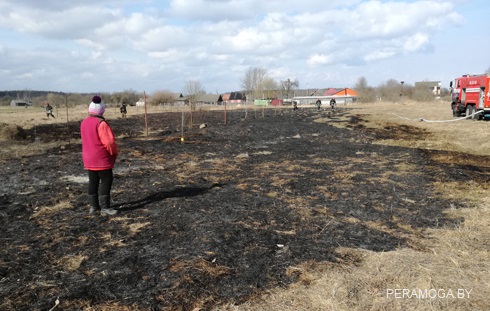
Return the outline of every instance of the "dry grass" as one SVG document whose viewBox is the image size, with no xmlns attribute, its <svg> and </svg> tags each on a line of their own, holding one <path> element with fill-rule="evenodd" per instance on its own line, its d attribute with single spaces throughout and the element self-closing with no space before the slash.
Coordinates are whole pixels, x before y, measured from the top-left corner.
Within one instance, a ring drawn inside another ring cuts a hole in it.
<svg viewBox="0 0 490 311">
<path fill-rule="evenodd" d="M 5 144 L 1 145 L 0 156 L 0 160 L 6 160 L 18 158 L 26 157 L 34 155 L 45 154 L 46 150 L 55 149 L 64 149 L 69 142 L 65 142 L 56 141 L 54 142 L 44 142 L 42 143 L 36 142 L 25 144 L 26 143 Z"/>
<path fill-rule="evenodd" d="M 64 124 L 68 122 L 79 121 L 83 120 L 88 114 L 88 104 L 80 106 L 67 108 L 63 107 L 55 108 L 53 113 L 57 118 L 47 118 L 44 107 L 0 107 L 0 114 L 1 118 L 0 129 L 0 160 L 5 160 L 29 156 L 43 153 L 47 150 L 55 148 L 63 148 L 68 142 L 38 143 L 33 143 L 25 144 L 25 131 L 32 129 L 41 124 Z M 193 114 L 193 124 L 199 124 L 205 121 L 206 114 L 211 110 L 222 109 L 222 106 L 204 106 L 195 108 Z M 147 113 L 178 112 L 184 111 L 187 115 L 191 109 L 187 106 L 178 106 L 174 107 L 162 106 L 147 106 Z M 104 116 L 107 120 L 112 120 L 122 118 L 118 107 L 113 106 L 107 107 Z M 127 108 L 127 117 L 145 114 L 145 107 L 131 106 Z M 227 109 L 237 109 L 237 105 L 227 107 Z M 181 139 L 173 137 L 169 139 Z"/>
<path fill-rule="evenodd" d="M 44 107 L 31 107 L 27 108 L 21 107 L 0 107 L 0 114 L 4 123 L 17 125 L 25 129 L 29 129 L 37 125 L 46 123 L 50 124 L 65 123 L 68 121 L 79 121 L 86 117 L 88 112 L 88 104 L 74 107 L 63 107 L 55 108 L 53 113 L 57 118 L 47 118 Z M 175 112 L 182 112 L 189 113 L 191 109 L 187 106 L 147 106 L 147 113 Z M 199 115 L 214 110 L 222 110 L 224 106 L 204 106 L 194 108 L 193 112 L 196 114 L 195 124 L 199 124 Z M 108 106 L 104 115 L 108 119 L 117 119 L 122 117 L 117 106 Z M 143 115 L 145 111 L 145 107 L 135 106 L 129 106 L 127 109 L 127 116 Z M 236 105 L 228 105 L 226 110 L 231 110 L 241 108 Z M 259 108 L 250 107 L 251 113 Z"/>
<path fill-rule="evenodd" d="M 47 118 L 45 109 L 41 107 L 31 107 L 27 108 L 21 107 L 0 107 L 0 114 L 2 117 L 2 122 L 17 125 L 25 129 L 29 129 L 39 124 L 49 124 L 66 123 L 67 121 L 79 121 L 86 117 L 88 113 L 88 104 L 85 106 L 69 107 L 67 110 L 65 107 L 55 108 L 53 113 L 57 118 Z M 104 116 L 108 119 L 122 118 L 118 107 L 107 107 Z M 139 115 L 144 113 L 144 107 L 129 106 L 127 116 Z M 155 107 L 149 106 L 147 110 L 149 113 L 169 111 L 169 108 L 161 107 Z M 174 111 L 181 108 L 175 108 Z"/>
<path fill-rule="evenodd" d="M 479 155 L 487 155 L 490 148 L 490 142 L 487 138 L 487 134 L 490 134 L 490 128 L 487 122 L 482 122 L 467 120 L 460 120 L 453 118 L 448 103 L 444 102 L 419 103 L 417 102 L 405 102 L 403 103 L 378 103 L 358 104 L 350 106 L 355 114 L 360 114 L 367 122 L 363 123 L 364 126 L 372 128 L 383 129 L 390 125 L 402 125 L 416 127 L 428 133 L 427 137 L 413 137 L 409 140 L 401 140 L 393 141 L 387 140 L 382 142 L 383 144 L 437 150 L 446 150 L 469 153 Z M 344 126 L 343 122 L 331 123 L 337 126 Z M 350 117 L 345 115 L 340 120 Z"/>
<path fill-rule="evenodd" d="M 67 109 L 63 107 L 53 109 L 56 118 L 47 118 L 45 109 L 41 107 L 0 107 L 0 114 L 2 122 L 0 124 L 0 160 L 25 157 L 38 154 L 42 154 L 47 150 L 57 148 L 64 148 L 68 142 L 52 142 L 48 143 L 44 142 L 40 143 L 36 142 L 26 144 L 25 141 L 20 140 L 25 134 L 24 130 L 32 129 L 41 124 L 63 124 L 74 121 L 82 121 L 88 114 L 88 105 L 84 106 L 70 107 Z M 169 111 L 180 111 L 184 108 L 186 112 L 190 109 L 187 107 L 160 107 L 148 106 L 147 113 L 153 113 Z M 104 115 L 108 120 L 122 118 L 118 107 L 108 107 Z M 133 106 L 128 108 L 128 116 L 140 115 L 145 113 L 144 107 L 139 107 Z M 209 110 L 209 107 L 198 108 L 198 111 L 202 111 Z"/>
</svg>

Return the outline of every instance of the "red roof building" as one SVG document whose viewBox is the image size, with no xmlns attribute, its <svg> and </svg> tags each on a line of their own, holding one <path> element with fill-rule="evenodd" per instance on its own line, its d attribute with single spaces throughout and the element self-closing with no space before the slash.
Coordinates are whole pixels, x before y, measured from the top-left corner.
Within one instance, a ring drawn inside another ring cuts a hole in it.
<svg viewBox="0 0 490 311">
<path fill-rule="evenodd" d="M 336 96 L 352 96 L 357 97 L 358 95 L 358 94 L 355 90 L 348 88 L 344 88 L 346 89 L 337 90 L 337 92 L 331 95 Z"/>
</svg>

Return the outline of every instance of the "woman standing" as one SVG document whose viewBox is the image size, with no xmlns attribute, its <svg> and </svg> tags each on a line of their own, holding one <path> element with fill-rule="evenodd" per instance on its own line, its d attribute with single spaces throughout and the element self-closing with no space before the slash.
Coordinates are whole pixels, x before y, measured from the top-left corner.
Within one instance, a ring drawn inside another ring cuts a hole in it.
<svg viewBox="0 0 490 311">
<path fill-rule="evenodd" d="M 113 181 L 113 169 L 118 153 L 114 135 L 109 125 L 104 119 L 105 105 L 102 101 L 100 96 L 94 96 L 88 110 L 89 116 L 82 121 L 81 126 L 82 152 L 82 158 L 85 168 L 88 172 L 89 181 L 88 188 L 88 193 L 90 200 L 90 214 L 100 210 L 101 215 L 115 215 L 118 211 L 110 207 L 110 193 Z"/>
</svg>

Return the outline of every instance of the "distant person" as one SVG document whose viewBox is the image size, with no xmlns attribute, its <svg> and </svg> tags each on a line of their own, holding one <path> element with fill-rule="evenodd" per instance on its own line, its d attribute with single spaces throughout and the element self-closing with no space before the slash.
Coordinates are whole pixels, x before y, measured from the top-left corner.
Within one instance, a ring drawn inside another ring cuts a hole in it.
<svg viewBox="0 0 490 311">
<path fill-rule="evenodd" d="M 294 111 L 298 110 L 297 101 L 293 101 L 293 111 Z"/>
<path fill-rule="evenodd" d="M 53 107 L 48 103 L 50 102 L 45 102 L 45 106 L 46 112 L 48 119 L 50 116 L 54 118 L 56 117 L 53 115 Z"/>
<path fill-rule="evenodd" d="M 335 108 L 336 102 L 335 98 L 332 98 L 330 101 L 330 103 L 331 111 L 334 112 Z"/>
<path fill-rule="evenodd" d="M 100 210 L 101 215 L 113 215 L 117 214 L 117 210 L 110 208 L 110 196 L 113 180 L 113 169 L 118 153 L 114 135 L 109 125 L 103 117 L 105 110 L 105 105 L 102 101 L 100 96 L 94 96 L 88 110 L 89 116 L 84 119 L 81 124 L 82 154 L 82 158 L 85 168 L 88 172 L 89 181 L 88 188 L 88 193 L 90 200 L 90 214 Z"/>
<path fill-rule="evenodd" d="M 319 98 L 316 102 L 317 109 L 320 110 L 321 108 L 321 104 L 322 104 L 320 99 Z"/>
<path fill-rule="evenodd" d="M 120 108 L 120 112 L 123 119 L 126 119 L 127 110 L 125 102 L 122 102 L 122 104 Z"/>
</svg>

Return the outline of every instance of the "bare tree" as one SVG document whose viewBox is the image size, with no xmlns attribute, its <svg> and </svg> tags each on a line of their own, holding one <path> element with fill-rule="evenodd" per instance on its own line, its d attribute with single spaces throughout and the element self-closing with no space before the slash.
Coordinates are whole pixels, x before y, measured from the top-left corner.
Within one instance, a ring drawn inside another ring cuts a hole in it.
<svg viewBox="0 0 490 311">
<path fill-rule="evenodd" d="M 246 95 L 251 95 L 255 99 L 260 98 L 264 95 L 260 93 L 262 93 L 264 89 L 264 84 L 263 86 L 264 81 L 268 78 L 267 70 L 260 68 L 256 67 L 252 67 L 247 70 L 244 76 L 241 80 L 241 86 L 243 90 L 248 94 Z"/>
<path fill-rule="evenodd" d="M 277 98 L 277 94 L 279 87 L 277 82 L 271 78 L 267 77 L 262 82 L 260 86 L 261 91 L 263 95 L 262 96 L 263 98 L 270 99 Z"/>
<path fill-rule="evenodd" d="M 190 80 L 186 82 L 185 89 L 189 103 L 190 109 L 190 127 L 192 130 L 193 124 L 193 112 L 195 111 L 196 101 L 197 96 L 200 95 L 205 94 L 205 91 L 200 81 L 192 80 Z"/>
<path fill-rule="evenodd" d="M 186 82 L 185 87 L 185 92 L 189 101 L 189 104 L 192 106 L 195 101 L 197 96 L 200 95 L 205 94 L 205 91 L 201 82 L 199 81 L 194 80 L 190 80 Z"/>
<path fill-rule="evenodd" d="M 72 94 L 68 94 L 68 98 L 67 99 L 69 106 L 85 105 L 87 104 L 87 100 L 86 102 L 85 97 L 78 93 L 70 93 Z"/>
<path fill-rule="evenodd" d="M 355 90 L 360 91 L 364 89 L 367 89 L 368 87 L 367 79 L 363 76 L 361 76 L 358 80 L 354 87 Z"/>
<path fill-rule="evenodd" d="M 289 99 L 290 93 L 299 87 L 299 83 L 298 80 L 291 81 L 288 77 L 288 79 L 280 82 L 281 88 L 281 89 L 283 92 L 283 96 L 284 98 L 284 94 L 287 99 Z"/>
<path fill-rule="evenodd" d="M 110 100 L 115 103 L 120 103 L 124 102 L 128 104 L 133 105 L 142 97 L 142 94 L 137 93 L 135 90 L 131 89 L 127 90 L 122 91 L 124 92 L 117 92 L 112 94 Z"/>
<path fill-rule="evenodd" d="M 154 93 L 150 97 L 149 101 L 150 105 L 156 106 L 161 104 L 165 104 L 168 103 L 173 104 L 174 98 L 174 96 L 172 92 L 168 91 L 158 91 Z"/>
<path fill-rule="evenodd" d="M 356 84 L 355 84 L 353 88 L 355 89 L 358 94 L 357 100 L 360 102 L 374 102 L 376 99 L 376 92 L 374 88 L 369 86 L 366 78 L 362 76 L 358 80 Z"/>
<path fill-rule="evenodd" d="M 65 105 L 65 102 L 66 100 L 64 95 L 60 93 L 54 94 L 56 93 L 49 93 L 47 96 L 47 100 L 50 104 L 56 108 L 59 108 Z"/>
<path fill-rule="evenodd" d="M 402 94 L 403 83 L 397 81 L 397 80 L 393 79 L 389 79 L 378 87 L 378 92 L 379 98 L 385 101 L 392 101 L 396 102 L 400 100 L 400 94 Z"/>
<path fill-rule="evenodd" d="M 404 87 L 404 96 L 408 96 L 412 99 L 419 102 L 426 102 L 435 101 L 436 97 L 432 89 L 421 84 L 422 85 L 417 85 L 413 87 L 407 86 Z"/>
</svg>

